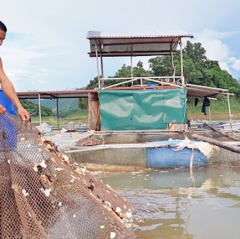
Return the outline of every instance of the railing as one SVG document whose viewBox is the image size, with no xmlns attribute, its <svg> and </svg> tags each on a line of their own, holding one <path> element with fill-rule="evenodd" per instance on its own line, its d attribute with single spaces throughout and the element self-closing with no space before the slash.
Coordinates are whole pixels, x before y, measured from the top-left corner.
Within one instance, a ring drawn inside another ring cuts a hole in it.
<svg viewBox="0 0 240 239">
<path fill-rule="evenodd" d="M 144 81 L 146 81 L 150 83 L 154 83 L 157 85 L 161 86 L 168 85 L 172 86 L 183 87 L 182 82 L 181 76 L 161 76 L 157 77 L 156 76 L 152 77 L 132 77 L 114 78 L 100 78 L 100 83 L 101 89 L 111 88 L 113 87 L 120 86 L 125 84 L 132 83 L 131 87 L 132 86 L 143 86 L 145 85 Z M 111 80 L 122 81 L 108 86 L 104 87 L 104 81 L 113 81 Z"/>
</svg>

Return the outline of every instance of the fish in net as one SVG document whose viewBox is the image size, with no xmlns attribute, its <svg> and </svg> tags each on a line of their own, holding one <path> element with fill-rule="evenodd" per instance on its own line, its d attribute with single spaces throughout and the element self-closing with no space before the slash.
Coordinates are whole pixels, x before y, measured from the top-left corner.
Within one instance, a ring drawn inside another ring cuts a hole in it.
<svg viewBox="0 0 240 239">
<path fill-rule="evenodd" d="M 0 217 L 1 227 L 0 234 L 0 238 L 5 239 L 76 239 L 137 238 L 133 231 L 127 225 L 127 217 L 132 213 L 132 205 L 119 195 L 109 186 L 102 183 L 100 179 L 92 175 L 83 167 L 75 162 L 62 151 L 49 139 L 43 137 L 36 127 L 29 122 L 23 122 L 16 116 L 6 113 L 0 115 Z"/>
</svg>

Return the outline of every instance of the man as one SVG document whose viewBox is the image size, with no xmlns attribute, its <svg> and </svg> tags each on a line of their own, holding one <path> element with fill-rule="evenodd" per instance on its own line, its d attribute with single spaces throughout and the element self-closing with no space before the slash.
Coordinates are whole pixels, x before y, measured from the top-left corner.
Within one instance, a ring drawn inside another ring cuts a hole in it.
<svg viewBox="0 0 240 239">
<path fill-rule="evenodd" d="M 23 120 L 27 121 L 30 120 L 30 115 L 27 110 L 23 107 L 17 96 L 16 92 L 12 83 L 8 78 L 4 72 L 1 57 L 0 60 L 0 83 L 3 90 L 7 97 L 11 100 L 13 104 L 17 107 L 18 113 L 22 119 Z M 3 41 L 5 38 L 7 30 L 5 24 L 0 21 L 0 46 L 2 45 Z M 6 112 L 6 110 L 4 106 L 0 105 L 0 112 L 1 114 L 5 112 Z"/>
</svg>

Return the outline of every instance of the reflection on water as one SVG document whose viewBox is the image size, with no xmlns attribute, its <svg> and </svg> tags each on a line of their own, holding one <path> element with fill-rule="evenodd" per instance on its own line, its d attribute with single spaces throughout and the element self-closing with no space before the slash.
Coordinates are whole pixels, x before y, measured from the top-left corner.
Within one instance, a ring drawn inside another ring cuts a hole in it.
<svg viewBox="0 0 240 239">
<path fill-rule="evenodd" d="M 103 181 L 108 184 L 128 200 L 133 203 L 135 210 L 132 223 L 133 228 L 138 236 L 143 239 L 215 239 L 224 239 L 228 238 L 235 239 L 240 239 L 240 228 L 239 224 L 240 218 L 240 169 L 213 169 L 207 169 L 195 170 L 191 176 L 189 171 L 163 171 L 118 173 L 109 173 L 99 174 Z"/>
</svg>

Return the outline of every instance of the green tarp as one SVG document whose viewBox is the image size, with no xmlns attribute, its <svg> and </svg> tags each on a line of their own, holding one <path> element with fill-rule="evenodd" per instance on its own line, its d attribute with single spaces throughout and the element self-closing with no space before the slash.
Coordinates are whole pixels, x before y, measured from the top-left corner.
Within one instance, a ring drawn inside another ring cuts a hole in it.
<svg viewBox="0 0 240 239">
<path fill-rule="evenodd" d="M 99 93 L 100 103 L 100 121 L 102 130 L 137 130 L 160 129 L 167 129 L 169 123 L 187 123 L 186 106 L 186 89 L 180 88 L 169 89 L 163 88 L 165 89 L 137 90 L 104 90 Z"/>
</svg>

